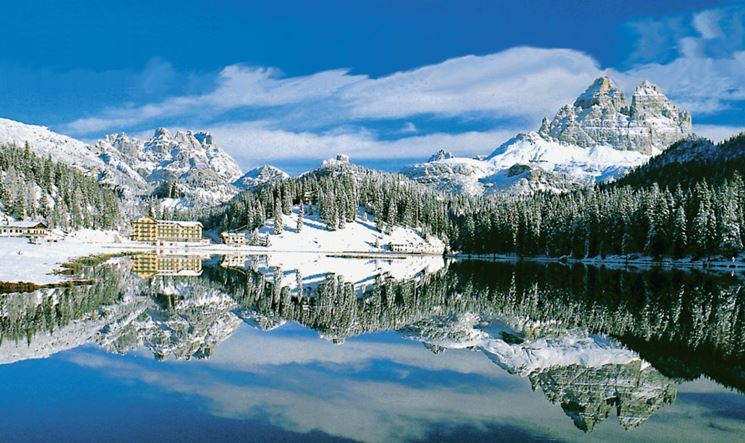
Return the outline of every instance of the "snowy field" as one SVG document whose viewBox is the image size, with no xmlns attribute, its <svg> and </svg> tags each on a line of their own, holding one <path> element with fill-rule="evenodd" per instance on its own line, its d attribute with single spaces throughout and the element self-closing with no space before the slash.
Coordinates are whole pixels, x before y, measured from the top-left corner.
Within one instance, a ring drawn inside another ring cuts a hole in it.
<svg viewBox="0 0 745 443">
<path fill-rule="evenodd" d="M 283 232 L 278 235 L 273 234 L 275 221 L 271 217 L 259 231 L 262 234 L 269 234 L 271 243 L 270 249 L 274 251 L 297 252 L 383 252 L 382 246 L 392 243 L 422 244 L 427 243 L 419 232 L 412 229 L 401 227 L 394 227 L 389 234 L 378 232 L 373 221 L 364 219 L 360 214 L 354 222 L 347 223 L 344 229 L 333 231 L 328 230 L 316 212 L 312 215 L 305 215 L 301 232 L 297 230 L 298 207 L 294 207 L 291 215 L 283 215 Z M 431 237 L 428 243 L 434 245 L 443 245 L 439 239 Z"/>
<path fill-rule="evenodd" d="M 54 271 L 59 269 L 61 264 L 76 258 L 113 252 L 107 245 L 113 245 L 118 239 L 118 234 L 111 231 L 107 232 L 87 230 L 82 230 L 57 242 L 42 242 L 34 245 L 24 238 L 0 237 L 0 282 L 27 282 L 41 284 L 48 284 L 63 281 L 67 279 L 64 275 L 54 274 Z"/>
</svg>

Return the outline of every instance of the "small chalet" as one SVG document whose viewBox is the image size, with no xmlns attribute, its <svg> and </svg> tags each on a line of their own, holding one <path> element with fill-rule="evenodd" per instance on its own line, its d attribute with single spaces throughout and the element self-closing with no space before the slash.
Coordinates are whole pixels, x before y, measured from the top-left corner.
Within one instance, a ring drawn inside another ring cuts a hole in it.
<svg viewBox="0 0 745 443">
<path fill-rule="evenodd" d="M 42 222 L 20 221 L 22 222 L 0 222 L 0 237 L 22 237 L 38 239 L 39 238 L 46 238 L 50 235 L 50 231 L 47 225 Z"/>
<path fill-rule="evenodd" d="M 244 233 L 240 232 L 226 232 L 221 232 L 220 236 L 223 243 L 227 245 L 233 245 L 237 246 L 242 245 L 246 245 L 249 243 L 248 239 Z"/>
</svg>

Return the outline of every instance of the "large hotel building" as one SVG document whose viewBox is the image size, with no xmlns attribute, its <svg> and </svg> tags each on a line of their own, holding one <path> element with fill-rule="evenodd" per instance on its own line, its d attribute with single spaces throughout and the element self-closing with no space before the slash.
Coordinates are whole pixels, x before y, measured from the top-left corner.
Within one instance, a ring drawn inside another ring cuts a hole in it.
<svg viewBox="0 0 745 443">
<path fill-rule="evenodd" d="M 149 243 L 170 242 L 191 242 L 200 241 L 202 237 L 202 224 L 198 222 L 159 220 L 149 216 L 144 216 L 135 220 L 131 223 L 132 229 L 131 240 L 136 241 Z"/>
</svg>

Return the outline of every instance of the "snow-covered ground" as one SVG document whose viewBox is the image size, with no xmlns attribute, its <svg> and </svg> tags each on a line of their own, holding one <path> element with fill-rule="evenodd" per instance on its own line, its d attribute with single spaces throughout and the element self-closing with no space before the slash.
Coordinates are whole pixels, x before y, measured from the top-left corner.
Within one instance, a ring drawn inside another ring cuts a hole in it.
<svg viewBox="0 0 745 443">
<path fill-rule="evenodd" d="M 82 230 L 57 242 L 42 242 L 34 245 L 24 238 L 0 237 L 0 282 L 27 282 L 39 284 L 49 284 L 67 280 L 65 276 L 53 273 L 59 269 L 61 264 L 72 260 L 76 258 L 112 252 L 110 246 L 120 240 L 119 234 L 113 231 Z"/>
<path fill-rule="evenodd" d="M 294 207 L 291 215 L 283 215 L 283 222 L 284 228 L 281 234 L 273 234 L 275 220 L 271 217 L 265 225 L 259 229 L 259 234 L 269 234 L 271 244 L 269 250 L 276 252 L 383 252 L 385 246 L 391 243 L 402 244 L 428 244 L 438 246 L 444 246 L 440 240 L 432 236 L 425 240 L 419 231 L 398 226 L 393 228 L 390 233 L 382 233 L 378 231 L 372 218 L 365 220 L 360 213 L 354 222 L 347 223 L 344 229 L 328 230 L 324 222 L 318 217 L 316 210 L 313 215 L 305 215 L 301 232 L 297 231 L 298 208 Z"/>
</svg>

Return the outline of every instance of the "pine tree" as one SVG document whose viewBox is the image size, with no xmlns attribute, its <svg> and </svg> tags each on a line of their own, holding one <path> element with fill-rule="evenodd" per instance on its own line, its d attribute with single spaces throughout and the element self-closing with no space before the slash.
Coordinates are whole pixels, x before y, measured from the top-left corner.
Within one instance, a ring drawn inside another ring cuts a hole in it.
<svg viewBox="0 0 745 443">
<path fill-rule="evenodd" d="M 679 206 L 676 210 L 671 229 L 672 231 L 672 246 L 673 256 L 678 257 L 684 256 L 688 247 L 688 239 L 686 229 L 687 222 L 686 221 L 686 215 L 683 206 Z"/>
<path fill-rule="evenodd" d="M 273 216 L 274 214 L 274 226 L 273 230 L 274 234 L 280 234 L 283 232 L 283 228 L 282 203 L 281 199 L 278 196 L 275 200 L 274 209 Z"/>
<path fill-rule="evenodd" d="M 302 231 L 304 223 L 304 217 L 305 209 L 304 205 L 301 200 L 298 210 L 298 216 L 297 221 L 296 230 L 299 234 Z"/>
<path fill-rule="evenodd" d="M 724 198 L 722 213 L 720 218 L 721 222 L 721 236 L 719 244 L 719 251 L 724 255 L 728 257 L 732 257 L 742 251 L 743 247 L 737 211 L 737 199 L 731 194 Z"/>
</svg>

